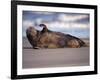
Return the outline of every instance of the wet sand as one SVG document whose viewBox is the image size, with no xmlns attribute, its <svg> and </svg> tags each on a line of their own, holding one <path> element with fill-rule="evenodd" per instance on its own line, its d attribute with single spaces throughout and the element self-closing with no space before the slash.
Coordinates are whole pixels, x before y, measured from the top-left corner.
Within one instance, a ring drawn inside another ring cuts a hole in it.
<svg viewBox="0 0 100 80">
<path fill-rule="evenodd" d="M 75 66 L 88 66 L 89 64 L 89 47 L 75 48 L 65 48 L 49 49 L 32 49 L 31 46 L 27 41 L 28 40 L 24 40 L 23 43 L 24 43 L 23 52 L 22 64 L 24 69 L 27 68 L 40 68 L 55 67 L 60 67 Z M 88 42 L 87 39 L 86 41 Z"/>
</svg>

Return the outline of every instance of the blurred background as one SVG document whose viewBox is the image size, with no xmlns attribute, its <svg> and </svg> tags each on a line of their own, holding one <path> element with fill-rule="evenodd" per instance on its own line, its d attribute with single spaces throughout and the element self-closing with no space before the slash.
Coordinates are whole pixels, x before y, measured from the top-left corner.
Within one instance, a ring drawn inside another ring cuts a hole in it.
<svg viewBox="0 0 100 80">
<path fill-rule="evenodd" d="M 90 18 L 89 14 L 81 13 L 70 13 L 54 12 L 43 12 L 27 11 L 23 11 L 23 19 L 22 17 L 23 21 L 22 19 L 23 26 L 22 28 L 23 32 L 22 30 L 23 37 L 26 37 L 26 29 L 30 26 L 36 27 L 34 28 L 41 31 L 42 29 L 42 27 L 39 27 L 39 24 L 43 23 L 46 24 L 48 29 L 54 31 L 61 32 L 66 34 L 70 34 L 77 37 L 81 38 L 85 38 L 89 39 L 90 28 L 89 23 L 89 16 Z"/>
</svg>

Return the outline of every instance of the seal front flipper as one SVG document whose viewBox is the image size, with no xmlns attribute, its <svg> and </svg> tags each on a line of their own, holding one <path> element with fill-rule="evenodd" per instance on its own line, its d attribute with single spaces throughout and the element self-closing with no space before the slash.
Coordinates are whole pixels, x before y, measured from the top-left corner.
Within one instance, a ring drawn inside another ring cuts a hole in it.
<svg viewBox="0 0 100 80">
<path fill-rule="evenodd" d="M 32 47 L 35 49 L 40 49 L 40 47 Z"/>
</svg>

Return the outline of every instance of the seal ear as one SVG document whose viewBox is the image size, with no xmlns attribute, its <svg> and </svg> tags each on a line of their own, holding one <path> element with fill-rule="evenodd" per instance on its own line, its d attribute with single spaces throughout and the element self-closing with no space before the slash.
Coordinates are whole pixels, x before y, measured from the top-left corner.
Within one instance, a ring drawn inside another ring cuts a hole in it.
<svg viewBox="0 0 100 80">
<path fill-rule="evenodd" d="M 38 26 L 43 27 L 43 30 L 40 32 L 44 33 L 48 31 L 47 26 L 45 24 L 41 24 Z"/>
</svg>

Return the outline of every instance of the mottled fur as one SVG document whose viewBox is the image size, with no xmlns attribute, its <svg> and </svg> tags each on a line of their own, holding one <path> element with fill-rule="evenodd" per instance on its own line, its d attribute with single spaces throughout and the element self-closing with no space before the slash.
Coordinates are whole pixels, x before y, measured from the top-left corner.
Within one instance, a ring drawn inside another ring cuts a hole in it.
<svg viewBox="0 0 100 80">
<path fill-rule="evenodd" d="M 54 32 L 47 29 L 47 27 L 45 30 L 45 28 L 41 31 L 39 31 L 32 27 L 29 27 L 26 31 L 27 37 L 30 43 L 33 47 L 34 48 L 65 48 L 63 47 L 77 48 L 84 46 L 85 44 L 82 40 L 78 38 L 71 35 L 58 32 Z"/>
</svg>

